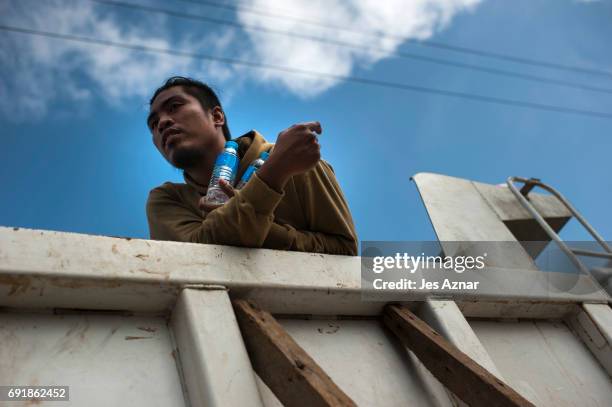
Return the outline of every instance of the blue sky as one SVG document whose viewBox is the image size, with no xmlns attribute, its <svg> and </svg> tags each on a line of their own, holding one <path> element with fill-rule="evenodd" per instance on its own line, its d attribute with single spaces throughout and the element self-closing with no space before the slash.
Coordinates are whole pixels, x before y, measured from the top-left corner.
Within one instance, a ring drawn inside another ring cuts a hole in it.
<svg viewBox="0 0 612 407">
<path fill-rule="evenodd" d="M 0 180 L 4 192 L 0 205 L 0 225 L 115 236 L 148 237 L 144 207 L 148 191 L 167 180 L 181 181 L 181 173 L 169 166 L 153 147 L 145 123 L 149 95 L 168 75 L 179 74 L 206 80 L 220 92 L 234 137 L 255 128 L 273 142 L 278 132 L 298 121 L 320 120 L 324 129 L 321 140 L 323 157 L 332 164 L 348 199 L 361 240 L 429 240 L 435 238 L 425 211 L 410 176 L 419 172 L 434 172 L 490 183 L 501 183 L 510 175 L 537 177 L 561 190 L 607 239 L 612 239 L 611 182 L 612 120 L 507 106 L 300 75 L 230 66 L 221 63 L 111 48 L 5 32 L 0 37 L 0 119 L 3 141 Z M 11 0 L 0 3 L 1 24 L 230 57 L 327 73 L 358 76 L 427 87 L 602 112 L 612 113 L 612 93 L 594 92 L 509 78 L 395 57 L 386 52 L 347 50 L 332 45 L 272 35 L 82 1 Z M 279 12 L 357 30 L 391 32 L 403 38 L 422 39 L 511 55 L 612 72 L 612 1 L 555 0 L 434 0 L 382 2 L 296 1 L 245 0 L 234 4 Z M 180 1 L 126 0 L 130 2 L 234 21 L 243 26 L 262 24 L 266 28 L 299 32 L 422 55 L 612 89 L 612 77 L 572 73 L 421 46 L 397 38 L 359 37 L 355 34 Z M 562 234 L 571 241 L 588 237 L 573 221 Z"/>
</svg>

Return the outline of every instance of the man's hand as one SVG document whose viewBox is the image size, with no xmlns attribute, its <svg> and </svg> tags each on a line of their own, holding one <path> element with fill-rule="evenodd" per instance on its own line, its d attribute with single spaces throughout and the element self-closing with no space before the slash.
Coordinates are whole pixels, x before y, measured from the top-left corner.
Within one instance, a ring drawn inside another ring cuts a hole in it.
<svg viewBox="0 0 612 407">
<path fill-rule="evenodd" d="M 320 159 L 320 146 L 318 142 L 317 135 L 322 133 L 322 128 L 319 122 L 314 121 L 297 124 L 281 132 L 278 137 L 272 153 L 258 172 L 258 176 L 270 187 L 280 192 L 283 190 L 286 183 L 292 176 L 308 171 L 316 165 Z"/>
<path fill-rule="evenodd" d="M 199 208 L 206 214 L 224 205 L 225 204 L 216 204 L 210 203 L 206 200 L 206 196 L 203 196 L 199 201 Z M 221 189 L 227 194 L 230 199 L 235 195 L 234 189 L 230 183 L 223 179 L 222 178 L 219 182 Z"/>
</svg>

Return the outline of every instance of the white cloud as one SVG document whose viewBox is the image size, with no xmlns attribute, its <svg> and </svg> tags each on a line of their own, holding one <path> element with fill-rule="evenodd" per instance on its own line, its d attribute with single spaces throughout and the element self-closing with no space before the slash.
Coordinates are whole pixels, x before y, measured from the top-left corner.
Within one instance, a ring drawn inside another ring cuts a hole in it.
<svg viewBox="0 0 612 407">
<path fill-rule="evenodd" d="M 367 67 L 388 56 L 406 39 L 427 39 L 448 25 L 457 13 L 472 9 L 480 0 L 315 0 L 296 0 L 279 2 L 272 0 L 243 0 L 242 5 L 262 10 L 277 10 L 282 7 L 282 13 L 362 32 L 393 32 L 395 37 L 362 36 L 350 32 L 307 25 L 290 19 L 268 18 L 241 11 L 236 14 L 242 25 L 257 26 L 356 43 L 373 48 L 386 48 L 386 53 L 338 47 L 333 45 L 284 36 L 202 24 L 188 25 L 185 20 L 178 20 L 152 13 L 130 12 L 81 0 L 53 0 L 39 1 L 25 0 L 2 3 L 3 22 L 14 26 L 167 49 L 173 49 L 217 55 L 338 75 L 350 75 L 356 66 Z M 30 120 L 44 117 L 52 106 L 66 106 L 66 100 L 78 109 L 94 98 L 101 98 L 110 105 L 119 108 L 136 99 L 145 102 L 153 89 L 169 76 L 179 74 L 201 78 L 223 90 L 221 97 L 226 101 L 244 81 L 249 80 L 286 89 L 300 97 L 313 97 L 337 84 L 338 79 L 298 75 L 270 70 L 257 70 L 211 61 L 127 50 L 15 33 L 3 33 L 0 37 L 0 90 L 5 97 L 0 99 L 0 115 L 11 120 Z M 186 11 L 203 14 L 206 9 L 188 7 Z"/>
<path fill-rule="evenodd" d="M 243 10 L 238 13 L 239 21 L 248 26 L 261 26 L 268 29 L 292 32 L 315 37 L 323 37 L 339 41 L 358 44 L 370 50 L 339 47 L 335 45 L 298 38 L 273 35 L 263 32 L 247 31 L 252 47 L 251 58 L 265 63 L 336 75 L 349 75 L 356 66 L 367 67 L 389 56 L 407 39 L 428 39 L 438 31 L 446 27 L 457 13 L 473 9 L 482 0 L 370 0 L 350 1 L 328 0 L 296 0 L 279 2 L 274 0 L 243 0 L 242 4 L 249 9 L 268 10 L 272 13 L 296 17 L 283 19 L 263 17 Z M 257 73 L 257 79 L 269 83 L 279 83 L 297 95 L 306 97 L 315 96 L 337 84 L 338 79 L 293 74 L 269 70 Z M 312 21 L 342 29 L 330 29 L 305 23 L 297 20 Z M 392 36 L 378 35 L 361 35 L 356 33 L 392 33 Z M 384 52 L 372 50 L 383 48 Z"/>
<path fill-rule="evenodd" d="M 0 39 L 0 88 L 7 97 L 0 99 L 0 114 L 6 118 L 18 121 L 44 117 L 52 104 L 67 100 L 73 102 L 78 111 L 79 103 L 95 97 L 102 97 L 110 106 L 121 107 L 129 100 L 139 99 L 144 102 L 155 88 L 171 75 L 184 74 L 196 76 L 205 72 L 209 78 L 215 79 L 223 76 L 218 68 L 209 72 L 206 64 L 192 59 L 145 52 L 136 52 L 123 49 L 14 33 L 3 33 Z M 141 13 L 136 21 L 131 15 L 121 21 L 112 8 L 99 6 L 87 1 L 37 1 L 25 0 L 15 5 L 14 1 L 4 15 L 10 25 L 57 33 L 68 33 L 73 35 L 158 48 L 194 49 L 184 39 L 171 43 L 166 19 L 158 15 Z"/>
</svg>

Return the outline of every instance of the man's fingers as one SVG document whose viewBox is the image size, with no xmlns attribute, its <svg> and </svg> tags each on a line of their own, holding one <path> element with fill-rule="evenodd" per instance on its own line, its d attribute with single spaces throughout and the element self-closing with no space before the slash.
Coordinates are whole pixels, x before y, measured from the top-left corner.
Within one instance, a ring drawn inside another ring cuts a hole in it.
<svg viewBox="0 0 612 407">
<path fill-rule="evenodd" d="M 230 198 L 234 196 L 235 194 L 234 189 L 230 183 L 223 179 L 222 178 L 219 182 L 221 188 Z"/>
<path fill-rule="evenodd" d="M 204 212 L 210 212 L 218 208 L 224 204 L 220 204 L 210 203 L 206 200 L 206 196 L 203 196 L 199 202 L 199 208 Z M 231 184 L 226 181 L 222 179 L 218 182 L 221 188 L 231 199 L 235 194 L 234 189 Z"/>
<path fill-rule="evenodd" d="M 305 122 L 300 124 L 304 126 L 307 128 L 311 131 L 316 132 L 314 133 L 321 134 L 322 132 L 322 127 L 319 121 L 312 121 L 310 122 Z"/>
</svg>

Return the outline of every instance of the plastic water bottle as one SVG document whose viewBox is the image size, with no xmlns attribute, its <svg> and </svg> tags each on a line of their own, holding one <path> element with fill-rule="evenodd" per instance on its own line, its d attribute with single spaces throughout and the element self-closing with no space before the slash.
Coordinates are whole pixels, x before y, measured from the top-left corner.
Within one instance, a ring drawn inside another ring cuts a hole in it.
<svg viewBox="0 0 612 407">
<path fill-rule="evenodd" d="M 236 187 L 236 189 L 241 189 L 249 181 L 252 176 L 264 163 L 267 158 L 268 158 L 269 154 L 268 152 L 262 152 L 259 157 L 252 162 L 246 170 L 243 175 Z"/>
<path fill-rule="evenodd" d="M 238 144 L 233 141 L 226 141 L 223 152 L 217 157 L 210 181 L 206 196 L 207 202 L 214 204 L 222 204 L 229 200 L 228 196 L 222 189 L 219 183 L 222 178 L 232 185 L 233 185 L 239 163 L 238 152 L 237 154 Z"/>
</svg>

